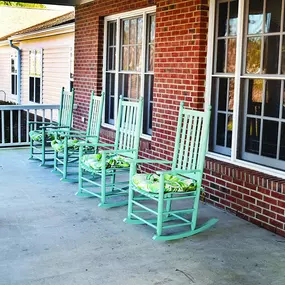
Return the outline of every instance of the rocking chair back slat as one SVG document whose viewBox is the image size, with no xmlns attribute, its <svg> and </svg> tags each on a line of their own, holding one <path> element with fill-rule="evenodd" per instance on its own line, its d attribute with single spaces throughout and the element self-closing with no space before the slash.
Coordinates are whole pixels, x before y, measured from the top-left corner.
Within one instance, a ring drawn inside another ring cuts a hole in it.
<svg viewBox="0 0 285 285">
<path fill-rule="evenodd" d="M 100 124 L 97 122 L 101 122 L 102 115 L 103 111 L 103 104 L 101 104 L 102 99 L 104 102 L 104 94 L 103 92 L 101 96 L 96 96 L 94 95 L 94 91 L 92 91 L 90 106 L 89 113 L 88 121 L 87 132 L 86 131 L 87 136 L 98 136 L 99 138 L 100 130 Z"/>
<path fill-rule="evenodd" d="M 180 115 L 178 120 L 178 124 L 175 144 L 174 157 L 172 167 L 172 169 L 189 170 L 199 170 L 203 171 L 204 163 L 207 141 L 207 134 L 209 121 L 210 111 L 202 112 L 191 110 L 185 110 L 182 102 L 180 106 Z M 192 173 L 190 176 L 193 177 Z"/>
<path fill-rule="evenodd" d="M 59 122 L 59 126 L 66 126 L 70 127 L 72 122 L 72 117 L 74 98 L 74 90 L 71 91 L 73 92 L 68 92 L 64 91 L 64 87 L 62 90 L 61 107 L 60 106 Z"/>
<path fill-rule="evenodd" d="M 121 100 L 122 97 L 120 98 L 118 116 L 116 130 L 117 128 L 115 145 L 118 150 L 122 150 L 135 149 L 138 153 L 139 144 L 139 140 L 141 129 L 143 105 L 143 98 L 140 98 L 140 100 L 134 102 Z M 131 158 L 136 157 L 137 153 L 127 153 L 125 154 Z"/>
</svg>

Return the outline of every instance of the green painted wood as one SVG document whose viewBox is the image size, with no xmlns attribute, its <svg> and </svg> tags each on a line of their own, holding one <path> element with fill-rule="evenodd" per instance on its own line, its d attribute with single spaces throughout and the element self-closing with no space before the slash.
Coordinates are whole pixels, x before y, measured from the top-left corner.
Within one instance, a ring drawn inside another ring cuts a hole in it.
<svg viewBox="0 0 285 285">
<path fill-rule="evenodd" d="M 125 222 L 132 224 L 146 224 L 154 228 L 157 231 L 153 238 L 155 240 L 172 240 L 187 237 L 205 230 L 216 223 L 218 219 L 212 219 L 205 224 L 197 228 L 198 210 L 204 164 L 210 125 L 210 107 L 204 112 L 186 109 L 181 101 L 177 125 L 175 144 L 173 156 L 173 160 L 168 162 L 172 164 L 172 170 L 160 171 L 155 172 L 159 175 L 159 194 L 148 193 L 136 188 L 132 182 L 132 178 L 136 173 L 138 163 L 158 163 L 160 160 L 137 159 L 132 162 L 130 174 L 129 185 L 128 214 Z M 173 175 L 179 175 L 196 180 L 197 189 L 191 192 L 169 193 L 164 193 L 164 174 Z M 151 209 L 144 204 L 147 200 L 153 200 L 157 206 L 157 211 Z M 175 209 L 175 205 L 172 201 L 185 201 L 184 208 Z M 188 230 L 180 232 L 172 230 L 176 228 L 184 228 L 188 226 Z M 144 216 L 145 212 L 155 217 L 147 220 Z M 177 223 L 167 223 L 175 220 L 180 221 Z M 163 165 L 167 161 L 161 161 Z M 137 207 L 134 211 L 134 205 Z"/>
<path fill-rule="evenodd" d="M 59 114 L 58 115 L 58 123 L 51 122 L 47 123 L 48 122 L 37 122 L 29 121 L 29 125 L 30 131 L 37 129 L 41 130 L 42 134 L 42 141 L 36 142 L 30 139 L 30 159 L 35 159 L 40 160 L 42 166 L 46 166 L 46 161 L 54 160 L 46 156 L 54 153 L 50 149 L 50 142 L 46 138 L 46 133 L 52 129 L 55 133 L 62 128 L 66 131 L 71 129 L 72 123 L 72 117 L 74 102 L 74 88 L 71 93 L 66 91 L 62 88 L 61 94 Z"/>
<path fill-rule="evenodd" d="M 93 146 L 94 142 L 96 145 L 99 141 L 100 135 L 100 131 L 102 120 L 105 96 L 104 92 L 102 92 L 101 96 L 95 96 L 92 90 L 91 97 L 89 107 L 88 117 L 87 128 L 85 132 L 76 130 L 70 130 L 64 133 L 59 134 L 64 138 L 64 148 L 63 153 L 59 153 L 54 150 L 54 172 L 58 172 L 62 174 L 61 181 L 70 182 L 78 182 L 78 170 L 79 150 L 74 149 L 70 150 L 68 148 L 68 140 L 72 138 L 82 140 L 82 143 L 89 143 Z M 71 168 L 75 169 L 75 171 L 71 172 Z"/>
<path fill-rule="evenodd" d="M 116 124 L 116 131 L 114 144 L 92 144 L 98 147 L 102 147 L 106 149 L 99 148 L 102 155 L 102 165 L 105 165 L 106 154 L 118 154 L 128 158 L 134 159 L 138 158 L 139 143 L 142 125 L 143 98 L 141 98 L 137 101 L 130 101 L 122 96 L 120 96 Z M 82 163 L 80 163 L 79 168 L 80 168 L 79 175 L 79 188 L 76 195 L 86 197 L 86 193 L 100 198 L 99 206 L 107 208 L 120 206 L 127 204 L 128 182 L 119 178 L 122 176 L 125 177 L 125 172 L 129 173 L 129 168 L 121 169 L 110 168 L 108 169 L 103 168 L 101 171 L 94 171 L 91 173 L 86 170 L 82 171 Z M 120 201 L 115 200 L 112 198 L 121 196 L 122 200 Z M 84 154 L 82 150 L 80 153 L 80 160 Z M 91 175 L 92 179 L 86 179 L 86 176 Z M 111 184 L 105 181 L 110 178 Z M 83 149 L 84 145 L 80 145 L 80 149 Z M 93 190 L 86 188 L 92 186 Z"/>
</svg>

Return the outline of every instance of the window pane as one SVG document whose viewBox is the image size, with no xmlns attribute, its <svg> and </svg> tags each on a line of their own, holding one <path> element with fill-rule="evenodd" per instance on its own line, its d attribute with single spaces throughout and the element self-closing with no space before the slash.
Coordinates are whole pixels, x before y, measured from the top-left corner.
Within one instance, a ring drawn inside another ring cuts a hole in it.
<svg viewBox="0 0 285 285">
<path fill-rule="evenodd" d="M 238 8 L 238 1 L 231 1 L 230 4 L 229 27 L 229 34 L 230 36 L 234 36 L 237 35 L 237 26 Z"/>
<path fill-rule="evenodd" d="M 228 3 L 219 3 L 219 18 L 218 35 L 219 37 L 226 36 L 227 32 L 227 23 L 228 7 Z"/>
<path fill-rule="evenodd" d="M 133 19 L 131 20 L 130 21 L 130 40 L 129 40 L 130 42 L 128 43 L 132 44 L 136 44 L 137 34 L 136 29 L 137 31 L 137 26 L 136 28 L 137 23 L 137 19 Z"/>
<path fill-rule="evenodd" d="M 250 0 L 249 3 L 249 7 L 248 26 L 248 34 L 258 34 L 262 32 L 263 20 L 263 0 Z"/>
<path fill-rule="evenodd" d="M 135 55 L 135 48 L 134 46 L 130 46 L 129 49 L 129 63 L 128 70 L 134 71 L 135 69 L 136 58 Z"/>
<path fill-rule="evenodd" d="M 223 111 L 227 110 L 226 109 L 227 99 L 227 85 L 228 79 L 226 78 L 220 78 L 219 81 L 219 93 L 218 106 L 218 110 Z"/>
<path fill-rule="evenodd" d="M 225 72 L 225 62 L 226 44 L 226 40 L 218 40 L 218 44 L 217 57 L 217 72 Z"/>
<path fill-rule="evenodd" d="M 216 144 L 220 146 L 225 146 L 225 132 L 226 120 L 226 116 L 227 115 L 218 113 L 217 130 L 216 136 L 217 134 Z"/>
<path fill-rule="evenodd" d="M 281 73 L 284 74 L 285 74 L 285 36 L 283 36 L 282 49 L 282 64 Z"/>
<path fill-rule="evenodd" d="M 137 42 L 138 44 L 142 44 L 142 36 L 143 24 L 143 20 L 142 18 L 138 18 L 137 21 Z"/>
<path fill-rule="evenodd" d="M 129 48 L 127 47 L 123 47 L 122 50 L 122 70 L 128 70 L 128 62 L 129 52 Z"/>
<path fill-rule="evenodd" d="M 152 116 L 153 102 L 152 104 L 153 96 L 153 80 L 154 76 L 152 75 L 146 75 L 145 82 L 144 104 L 143 121 L 143 132 L 147 134 L 151 135 L 152 123 Z"/>
<path fill-rule="evenodd" d="M 271 1 L 273 0 L 267 0 L 266 3 L 266 28 L 267 26 L 266 32 L 271 32 L 269 33 L 276 32 L 280 32 L 281 20 L 282 0 L 277 0 Z"/>
<path fill-rule="evenodd" d="M 248 100 L 248 108 L 247 113 L 250 114 L 257 115 L 261 115 L 262 102 L 263 92 L 263 80 L 259 79 L 254 79 L 256 80 L 249 80 Z"/>
<path fill-rule="evenodd" d="M 277 80 L 267 80 L 266 84 L 265 95 L 264 110 L 264 114 L 265 116 L 278 118 L 279 117 L 280 103 L 281 81 Z"/>
<path fill-rule="evenodd" d="M 233 120 L 233 116 L 231 115 L 228 116 L 227 129 L 227 145 L 225 145 L 229 148 L 231 147 L 232 141 L 232 132 Z"/>
<path fill-rule="evenodd" d="M 284 160 L 285 160 L 285 123 L 282 123 L 281 126 L 281 136 L 280 151 L 279 159 Z"/>
<path fill-rule="evenodd" d="M 285 119 L 285 81 L 284 84 L 282 95 L 283 100 L 281 101 L 283 102 L 282 105 L 283 103 L 282 110 L 282 118 Z"/>
<path fill-rule="evenodd" d="M 116 29 L 116 23 L 114 22 L 109 22 L 108 25 L 108 46 L 113 46 L 115 45 Z"/>
<path fill-rule="evenodd" d="M 34 102 L 34 77 L 29 77 L 29 101 Z"/>
<path fill-rule="evenodd" d="M 280 36 L 268 36 L 264 37 L 264 44 L 263 69 L 263 73 L 268 74 L 278 74 L 279 53 L 280 41 Z"/>
<path fill-rule="evenodd" d="M 107 73 L 106 76 L 106 90 L 105 88 L 106 94 L 106 102 L 105 121 L 110 124 L 113 124 L 114 122 L 114 100 L 115 82 L 115 74 L 109 73 Z"/>
<path fill-rule="evenodd" d="M 253 118 L 249 118 L 247 119 L 246 134 L 246 152 L 252 153 L 255 154 L 259 154 L 260 133 L 260 119 Z"/>
<path fill-rule="evenodd" d="M 263 129 L 262 146 L 262 150 L 261 154 L 264 156 L 269 157 L 276 158 L 277 153 L 277 149 L 278 129 L 278 122 L 277 122 L 265 120 L 263 122 Z"/>
<path fill-rule="evenodd" d="M 229 73 L 233 73 L 235 72 L 236 54 L 236 39 L 228 39 L 227 57 L 227 72 Z"/>
<path fill-rule="evenodd" d="M 246 73 L 260 73 L 261 50 L 261 37 L 252 37 L 248 38 L 247 46 L 246 69 Z"/>
<path fill-rule="evenodd" d="M 234 94 L 235 84 L 235 80 L 233 79 L 229 79 L 229 94 L 228 105 L 228 109 L 229 111 L 233 111 L 234 107 Z"/>
<path fill-rule="evenodd" d="M 136 51 L 136 71 L 141 71 L 141 67 L 142 55 L 142 48 L 141 46 L 137 46 Z"/>
<path fill-rule="evenodd" d="M 155 17 L 154 15 L 150 17 L 150 34 L 149 41 L 150 43 L 154 43 L 155 39 Z"/>
<path fill-rule="evenodd" d="M 17 95 L 17 75 L 13 74 L 12 73 L 11 80 L 11 94 L 16 95 Z"/>
<path fill-rule="evenodd" d="M 123 22 L 123 43 L 124 45 L 129 44 L 129 22 L 130 21 L 126 20 L 124 21 Z"/>
<path fill-rule="evenodd" d="M 149 45 L 149 58 L 148 67 L 148 71 L 153 71 L 154 69 L 154 45 L 150 44 L 152 45 Z"/>
<path fill-rule="evenodd" d="M 35 102 L 37 103 L 41 103 L 41 79 L 39 78 L 35 78 L 36 86 Z"/>
</svg>

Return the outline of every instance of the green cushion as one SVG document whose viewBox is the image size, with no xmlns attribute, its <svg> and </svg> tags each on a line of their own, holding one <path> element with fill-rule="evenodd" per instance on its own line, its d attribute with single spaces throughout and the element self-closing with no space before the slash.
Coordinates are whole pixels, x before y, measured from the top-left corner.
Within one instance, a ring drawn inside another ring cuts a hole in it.
<svg viewBox="0 0 285 285">
<path fill-rule="evenodd" d="M 196 183 L 194 180 L 190 179 L 185 179 L 180 176 L 176 176 L 165 174 L 164 179 L 165 184 L 164 185 L 164 193 L 175 192 L 186 192 L 195 191 L 196 189 Z M 133 185 L 140 190 L 153 193 L 159 193 L 159 176 L 155 174 L 137 174 L 133 176 L 132 181 Z"/>
<path fill-rule="evenodd" d="M 52 148 L 57 152 L 63 152 L 64 150 L 64 139 L 56 139 L 58 140 L 53 140 L 51 143 Z M 67 145 L 68 149 L 78 150 L 79 149 L 79 145 L 80 141 L 77 139 L 68 139 Z"/>
<path fill-rule="evenodd" d="M 81 161 L 81 166 L 85 169 L 92 172 L 92 171 L 96 171 L 101 170 L 103 166 L 102 163 L 102 156 L 101 152 L 96 154 L 90 154 L 82 156 Z M 130 164 L 129 159 L 119 155 L 113 154 L 107 154 L 106 159 L 106 163 L 105 168 L 129 168 Z"/>
<path fill-rule="evenodd" d="M 42 141 L 42 131 L 40 130 L 32 130 L 34 131 L 30 131 L 29 134 L 30 138 L 34 141 L 38 141 L 38 142 Z M 47 133 L 46 131 L 46 138 L 52 140 L 54 140 L 55 136 L 53 132 L 52 131 L 48 131 Z"/>
</svg>

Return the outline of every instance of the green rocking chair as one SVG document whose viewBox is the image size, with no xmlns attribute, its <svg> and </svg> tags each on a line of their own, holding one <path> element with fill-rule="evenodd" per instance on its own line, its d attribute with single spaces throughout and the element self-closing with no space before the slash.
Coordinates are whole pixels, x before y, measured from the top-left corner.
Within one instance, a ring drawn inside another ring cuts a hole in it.
<svg viewBox="0 0 285 285">
<path fill-rule="evenodd" d="M 59 137 L 56 135 L 55 141 L 54 139 L 51 144 L 54 151 L 54 167 L 53 172 L 62 174 L 61 181 L 76 182 L 78 181 L 78 170 L 79 150 L 79 146 L 83 141 L 91 143 L 97 145 L 99 141 L 103 110 L 104 102 L 104 93 L 100 96 L 95 96 L 93 91 L 92 91 L 90 103 L 88 120 L 87 127 L 86 131 L 70 130 L 65 133 L 61 133 Z M 72 172 L 70 170 L 76 166 L 76 170 Z M 71 177 L 76 173 L 76 178 Z M 70 178 L 66 177 L 69 176 Z"/>
<path fill-rule="evenodd" d="M 46 161 L 53 161 L 53 151 L 50 147 L 50 142 L 54 139 L 57 132 L 60 131 L 66 131 L 70 129 L 72 124 L 72 116 L 74 101 L 74 90 L 71 92 L 66 92 L 63 87 L 62 89 L 59 114 L 59 118 L 58 122 L 49 122 L 29 121 L 29 125 L 30 147 L 30 159 L 36 159 L 41 161 L 41 166 L 45 165 Z M 52 155 L 52 157 L 48 156 Z"/>
<path fill-rule="evenodd" d="M 146 224 L 155 229 L 156 233 L 153 237 L 154 240 L 172 240 L 187 237 L 203 231 L 215 224 L 219 220 L 215 219 L 211 219 L 202 226 L 198 228 L 196 226 L 204 163 L 209 131 L 210 115 L 210 109 L 204 112 L 185 109 L 181 101 L 176 136 L 173 161 L 151 160 L 137 159 L 132 162 L 130 172 L 130 177 L 128 209 L 128 216 L 124 221 L 131 224 Z M 138 164 L 150 164 L 172 164 L 172 169 L 168 171 L 158 171 L 153 174 L 143 174 L 137 173 Z"/>
<path fill-rule="evenodd" d="M 104 150 L 97 151 L 93 154 L 84 154 L 84 147 L 88 146 L 92 146 L 92 144 L 83 143 L 80 147 L 79 176 L 79 190 L 76 194 L 79 196 L 88 197 L 94 196 L 100 199 L 99 206 L 107 208 L 119 206 L 127 204 L 128 183 L 130 160 L 138 157 L 139 144 L 142 125 L 143 97 L 138 102 L 130 101 L 120 96 L 117 120 L 116 123 L 116 135 L 114 144 L 97 144 L 97 146 Z"/>
</svg>

